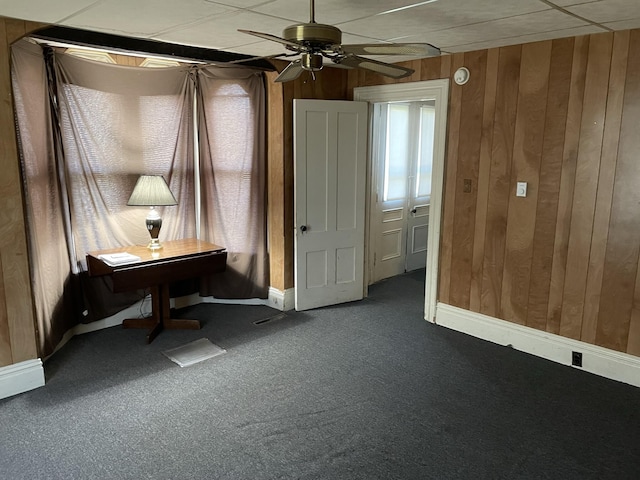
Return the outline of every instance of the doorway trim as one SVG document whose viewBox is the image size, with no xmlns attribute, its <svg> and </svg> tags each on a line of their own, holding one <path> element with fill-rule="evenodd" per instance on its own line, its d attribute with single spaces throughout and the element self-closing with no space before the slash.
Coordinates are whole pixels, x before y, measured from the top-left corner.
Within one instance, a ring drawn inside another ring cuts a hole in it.
<svg viewBox="0 0 640 480">
<path fill-rule="evenodd" d="M 428 235 L 425 286 L 425 300 L 424 319 L 430 322 L 435 323 L 440 235 L 442 216 L 442 207 L 448 99 L 449 79 L 444 79 L 354 88 L 354 101 L 366 101 L 370 103 L 404 101 L 435 100 L 436 122 L 434 132 L 434 154 L 432 170 L 432 186 Z M 375 192 L 372 186 L 373 167 L 372 162 L 372 135 L 369 136 L 367 194 L 369 199 L 365 226 L 366 238 L 370 240 L 371 230 L 370 216 L 375 200 Z M 372 252 L 369 247 L 365 253 L 367 262 L 372 262 Z M 370 105 L 369 112 L 369 132 L 372 132 L 372 109 Z M 369 268 L 365 268 L 365 289 L 368 284 Z"/>
</svg>

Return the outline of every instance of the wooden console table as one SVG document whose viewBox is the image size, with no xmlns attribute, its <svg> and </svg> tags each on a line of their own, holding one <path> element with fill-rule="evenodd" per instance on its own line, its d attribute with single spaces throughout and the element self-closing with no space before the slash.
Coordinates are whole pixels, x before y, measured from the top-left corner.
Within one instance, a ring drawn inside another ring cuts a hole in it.
<svg viewBox="0 0 640 480">
<path fill-rule="evenodd" d="M 200 329 L 200 322 L 196 320 L 170 318 L 169 283 L 201 276 L 225 270 L 227 253 L 223 247 L 195 239 L 162 242 L 163 248 L 153 252 L 145 246 L 129 246 L 93 252 L 89 252 L 86 256 L 89 276 L 107 276 L 111 277 L 113 293 L 145 288 L 151 288 L 152 304 L 152 316 L 145 318 L 127 319 L 123 321 L 123 328 L 148 328 L 147 343 L 151 343 L 156 336 L 164 329 Z M 117 265 L 109 264 L 98 257 L 102 255 L 116 254 L 124 252 L 140 257 L 141 261 Z"/>
</svg>

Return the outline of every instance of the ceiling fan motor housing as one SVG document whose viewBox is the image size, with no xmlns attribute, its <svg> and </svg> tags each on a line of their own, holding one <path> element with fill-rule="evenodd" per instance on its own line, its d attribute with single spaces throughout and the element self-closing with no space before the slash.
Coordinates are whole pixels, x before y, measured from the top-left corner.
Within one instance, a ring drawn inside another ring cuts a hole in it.
<svg viewBox="0 0 640 480">
<path fill-rule="evenodd" d="M 342 32 L 336 27 L 329 25 L 314 23 L 307 23 L 289 26 L 283 30 L 283 38 L 289 41 L 298 42 L 303 44 L 313 49 L 323 50 L 332 45 L 337 45 L 341 44 L 342 38 Z"/>
</svg>

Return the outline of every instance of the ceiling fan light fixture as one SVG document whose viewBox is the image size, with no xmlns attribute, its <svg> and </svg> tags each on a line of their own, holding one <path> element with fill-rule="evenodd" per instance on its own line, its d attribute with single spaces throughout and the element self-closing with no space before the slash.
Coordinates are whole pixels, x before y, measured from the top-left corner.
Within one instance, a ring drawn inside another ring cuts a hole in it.
<svg viewBox="0 0 640 480">
<path fill-rule="evenodd" d="M 315 72 L 321 70 L 323 67 L 323 58 L 321 54 L 315 53 L 303 53 L 301 56 L 301 65 L 304 70 Z"/>
</svg>

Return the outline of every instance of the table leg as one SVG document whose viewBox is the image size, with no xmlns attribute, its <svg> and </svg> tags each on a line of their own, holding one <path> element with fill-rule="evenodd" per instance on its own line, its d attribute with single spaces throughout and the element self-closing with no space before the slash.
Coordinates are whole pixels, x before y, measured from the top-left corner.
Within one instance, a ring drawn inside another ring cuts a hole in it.
<svg viewBox="0 0 640 480">
<path fill-rule="evenodd" d="M 164 329 L 200 329 L 200 323 L 198 320 L 182 319 L 170 319 L 170 305 L 169 284 L 163 284 L 151 287 L 152 305 L 152 316 L 144 318 L 127 319 L 123 321 L 123 328 L 146 328 L 150 330 L 147 336 L 147 343 L 151 343 L 160 332 Z"/>
<path fill-rule="evenodd" d="M 170 318 L 170 301 L 169 288 L 168 284 L 164 284 L 160 287 L 162 302 L 161 308 L 162 312 L 162 323 L 165 329 L 200 329 L 200 323 L 198 320 L 184 319 L 174 319 Z"/>
</svg>

